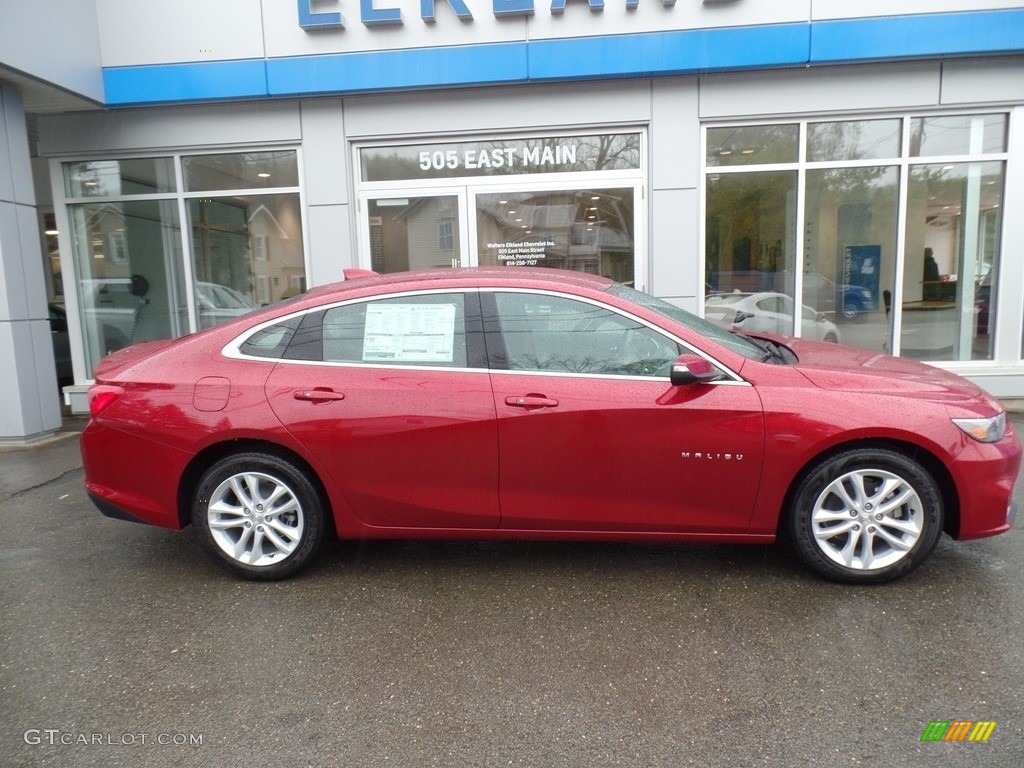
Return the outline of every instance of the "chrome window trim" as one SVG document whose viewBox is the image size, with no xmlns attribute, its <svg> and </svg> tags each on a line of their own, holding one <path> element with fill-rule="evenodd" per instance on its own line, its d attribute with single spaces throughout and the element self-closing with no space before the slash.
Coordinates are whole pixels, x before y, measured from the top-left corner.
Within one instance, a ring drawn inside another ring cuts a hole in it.
<svg viewBox="0 0 1024 768">
<path fill-rule="evenodd" d="M 574 300 L 603 308 L 642 325 L 672 340 L 685 350 L 706 360 L 726 375 L 727 379 L 707 383 L 714 386 L 752 386 L 748 382 L 726 365 L 664 328 L 606 302 L 572 293 L 549 289 L 496 286 L 470 286 L 462 288 L 419 289 L 363 296 L 318 305 L 277 317 L 249 328 L 222 347 L 221 354 L 228 359 L 278 364 L 388 370 L 443 371 L 493 374 L 651 382 L 655 381 L 670 382 L 669 376 L 646 376 L 548 371 L 513 370 L 440 365 L 436 366 L 301 360 L 262 357 L 243 354 L 239 349 L 251 336 L 264 329 L 307 314 L 363 302 L 425 295 L 483 293 L 525 293 Z"/>
</svg>

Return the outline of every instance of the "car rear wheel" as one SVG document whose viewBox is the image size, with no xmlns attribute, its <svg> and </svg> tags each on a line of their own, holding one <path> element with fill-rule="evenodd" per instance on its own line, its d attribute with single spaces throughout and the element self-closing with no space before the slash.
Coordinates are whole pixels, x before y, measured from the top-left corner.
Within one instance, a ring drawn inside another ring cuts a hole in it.
<svg viewBox="0 0 1024 768">
<path fill-rule="evenodd" d="M 233 455 L 220 460 L 207 470 L 197 487 L 192 509 L 192 519 L 200 545 L 221 567 L 242 578 L 268 581 L 289 577 L 305 567 L 315 554 L 324 537 L 324 505 L 318 492 L 303 470 L 287 459 L 269 453 L 247 452 Z"/>
<path fill-rule="evenodd" d="M 798 486 L 789 515 L 790 532 L 794 545 L 804 561 L 822 576 L 842 583 L 881 583 L 902 577 L 922 563 L 933 551 L 941 534 L 943 523 L 943 501 L 936 482 L 923 466 L 903 454 L 887 449 L 852 449 L 827 459 L 811 471 Z"/>
</svg>

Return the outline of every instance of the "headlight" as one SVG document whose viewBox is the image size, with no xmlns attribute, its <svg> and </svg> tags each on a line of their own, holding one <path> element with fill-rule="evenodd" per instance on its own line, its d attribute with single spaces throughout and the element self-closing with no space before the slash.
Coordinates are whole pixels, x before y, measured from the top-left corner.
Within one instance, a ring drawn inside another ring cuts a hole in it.
<svg viewBox="0 0 1024 768">
<path fill-rule="evenodd" d="M 1005 413 L 1001 413 L 996 416 L 985 418 L 972 418 L 952 419 L 953 423 L 966 434 L 977 441 L 985 443 L 997 442 L 1004 437 L 1006 425 Z"/>
</svg>

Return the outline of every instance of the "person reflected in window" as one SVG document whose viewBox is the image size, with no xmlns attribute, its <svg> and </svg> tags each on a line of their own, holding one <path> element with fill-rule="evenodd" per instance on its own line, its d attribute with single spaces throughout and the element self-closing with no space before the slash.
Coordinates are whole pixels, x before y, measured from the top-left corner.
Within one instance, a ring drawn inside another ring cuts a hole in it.
<svg viewBox="0 0 1024 768">
<path fill-rule="evenodd" d="M 940 292 L 940 276 L 938 264 L 934 258 L 932 248 L 926 247 L 924 251 L 923 278 L 923 293 L 922 298 L 925 300 L 933 300 L 939 298 Z"/>
</svg>

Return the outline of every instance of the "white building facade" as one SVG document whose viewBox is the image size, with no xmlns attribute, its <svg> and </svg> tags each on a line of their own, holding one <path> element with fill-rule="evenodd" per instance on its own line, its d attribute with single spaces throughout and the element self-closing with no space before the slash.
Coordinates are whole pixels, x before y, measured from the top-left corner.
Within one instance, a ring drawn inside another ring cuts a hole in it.
<svg viewBox="0 0 1024 768">
<path fill-rule="evenodd" d="M 66 327 L 67 361 L 56 352 L 65 401 L 80 411 L 97 360 L 122 345 L 188 333 L 339 278 L 347 266 L 389 271 L 459 265 L 539 265 L 602 273 L 703 314 L 708 297 L 740 291 L 790 296 L 788 334 L 804 333 L 796 305 L 835 324 L 846 343 L 923 360 L 967 376 L 1002 398 L 1024 398 L 1024 215 L 1024 154 L 1024 4 L 991 0 L 588 0 L 226 0 L 23 2 L 1 1 L 0 72 L 8 163 L 0 165 L 0 353 L 13 360 L 16 376 L 1 384 L 0 441 L 30 441 L 57 428 L 60 414 L 50 329 Z"/>
</svg>

